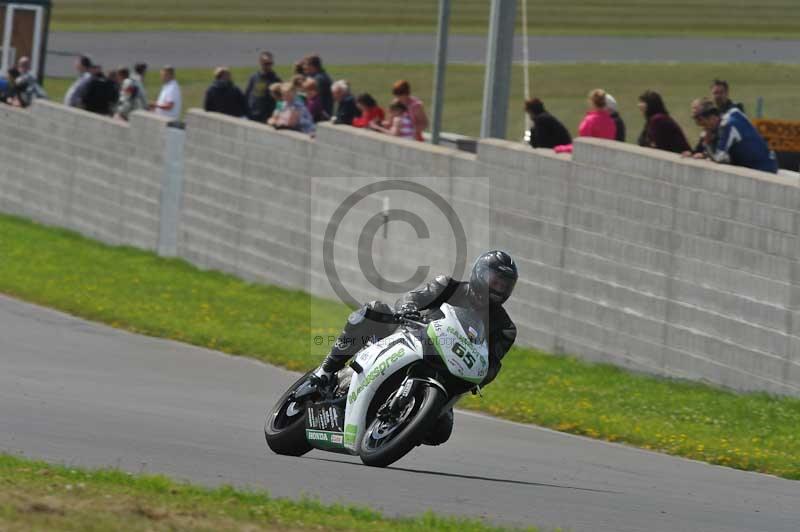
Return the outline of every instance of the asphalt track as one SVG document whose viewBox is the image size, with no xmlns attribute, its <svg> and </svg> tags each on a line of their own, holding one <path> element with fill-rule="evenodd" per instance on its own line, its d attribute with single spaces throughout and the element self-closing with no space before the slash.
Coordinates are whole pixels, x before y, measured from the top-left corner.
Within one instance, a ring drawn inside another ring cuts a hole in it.
<svg viewBox="0 0 800 532">
<path fill-rule="evenodd" d="M 327 501 L 357 503 L 400 515 L 417 514 L 429 509 L 446 514 L 477 516 L 502 524 L 560 526 L 577 531 L 608 531 L 797 532 L 800 521 L 800 483 L 695 462 L 466 413 L 457 413 L 455 434 L 449 443 L 437 448 L 421 447 L 389 469 L 366 468 L 355 458 L 315 451 L 302 458 L 279 457 L 266 451 L 262 430 L 263 413 L 295 376 L 289 372 L 243 358 L 232 357 L 178 343 L 134 335 L 0 296 L 0 450 L 80 466 L 116 466 L 133 472 L 159 472 L 209 485 L 225 483 L 266 488 L 275 496 L 313 495 Z"/>
<path fill-rule="evenodd" d="M 317 52 L 330 64 L 404 63 L 409 64 L 433 63 L 435 44 L 435 35 L 371 34 L 332 34 L 188 32 L 94 33 L 70 32 L 53 32 L 50 36 L 47 72 L 49 76 L 73 76 L 74 54 L 87 53 L 104 66 L 109 68 L 142 60 L 152 65 L 172 64 L 177 67 L 251 66 L 256 64 L 258 52 L 264 48 L 273 51 L 279 64 L 290 64 L 308 53 Z M 665 37 L 650 38 L 587 36 L 546 36 L 529 38 L 530 60 L 540 62 L 705 62 L 774 62 L 797 63 L 800 59 L 800 40 L 744 39 Z M 456 63 L 483 63 L 486 52 L 486 38 L 481 36 L 453 35 L 448 42 L 449 61 Z M 515 61 L 522 60 L 522 39 L 518 36 L 515 48 Z"/>
</svg>

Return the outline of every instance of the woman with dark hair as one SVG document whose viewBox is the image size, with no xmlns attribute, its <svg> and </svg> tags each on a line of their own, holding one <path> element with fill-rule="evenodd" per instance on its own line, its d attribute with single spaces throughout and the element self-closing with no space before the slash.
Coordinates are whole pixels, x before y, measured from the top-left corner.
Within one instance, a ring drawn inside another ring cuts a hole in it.
<svg viewBox="0 0 800 532">
<path fill-rule="evenodd" d="M 645 126 L 639 137 L 638 145 L 678 153 L 682 153 L 691 149 L 681 128 L 669 114 L 660 95 L 656 91 L 646 90 L 639 98 L 639 107 L 645 118 Z"/>
<path fill-rule="evenodd" d="M 380 124 L 385 118 L 385 114 L 383 110 L 377 103 L 375 99 L 368 93 L 361 93 L 356 99 L 356 104 L 361 113 L 359 117 L 354 118 L 352 125 L 356 127 L 364 128 L 369 126 L 371 123 L 376 122 Z"/>
<path fill-rule="evenodd" d="M 567 128 L 555 117 L 545 110 L 543 102 L 538 98 L 532 98 L 525 101 L 525 110 L 529 115 L 533 125 L 530 131 L 530 138 L 529 143 L 534 148 L 554 148 L 559 145 L 566 145 L 571 144 L 572 140 Z"/>
</svg>

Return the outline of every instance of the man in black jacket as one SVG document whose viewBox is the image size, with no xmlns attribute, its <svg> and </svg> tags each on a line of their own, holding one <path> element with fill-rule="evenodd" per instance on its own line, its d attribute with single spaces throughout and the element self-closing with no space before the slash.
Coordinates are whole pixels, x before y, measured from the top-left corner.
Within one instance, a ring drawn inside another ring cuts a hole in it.
<svg viewBox="0 0 800 532">
<path fill-rule="evenodd" d="M 265 51 L 260 54 L 259 60 L 260 66 L 260 70 L 251 76 L 245 91 L 245 95 L 249 112 L 248 118 L 251 120 L 264 123 L 272 116 L 276 103 L 271 94 L 269 88 L 273 84 L 282 82 L 281 78 L 273 71 L 273 66 L 274 62 L 273 55 L 269 52 Z"/>
<path fill-rule="evenodd" d="M 345 80 L 339 80 L 332 84 L 332 92 L 333 98 L 337 105 L 336 112 L 333 121 L 336 124 L 352 125 L 353 120 L 361 115 L 361 113 L 357 106 L 355 99 L 351 93 L 349 85 Z"/>
<path fill-rule="evenodd" d="M 91 78 L 87 85 L 83 100 L 84 109 L 91 112 L 109 116 L 113 114 L 114 106 L 118 100 L 119 94 L 116 84 L 105 76 L 100 65 L 94 65 L 90 67 Z"/>
<path fill-rule="evenodd" d="M 545 110 L 543 102 L 538 98 L 533 98 L 525 101 L 525 109 L 533 122 L 533 126 L 530 131 L 530 145 L 535 148 L 554 148 L 555 146 L 571 144 L 572 140 L 567 128 L 556 118 Z"/>
<path fill-rule="evenodd" d="M 215 80 L 206 92 L 204 102 L 204 110 L 208 112 L 216 112 L 239 118 L 247 116 L 247 103 L 244 95 L 240 89 L 233 84 L 230 70 L 226 67 L 220 67 L 215 70 Z"/>
<path fill-rule="evenodd" d="M 480 386 L 485 386 L 494 380 L 501 368 L 501 361 L 515 341 L 517 332 L 515 325 L 502 306 L 512 293 L 518 277 L 516 264 L 507 252 L 495 250 L 481 255 L 475 262 L 468 282 L 460 282 L 446 276 L 439 276 L 424 286 L 406 294 L 397 301 L 394 309 L 388 305 L 379 301 L 367 303 L 349 316 L 344 328 L 331 351 L 311 378 L 319 386 L 330 386 L 335 380 L 335 374 L 359 351 L 365 347 L 367 339 L 374 337 L 381 339 L 392 333 L 396 326 L 387 319 L 397 314 L 417 320 L 423 315 L 437 311 L 444 302 L 456 306 L 473 308 L 480 312 L 486 325 L 489 351 L 489 366 L 487 375 Z M 440 445 L 449 439 L 453 425 L 453 415 L 451 409 L 439 419 L 435 428 L 423 443 L 431 445 Z"/>
<path fill-rule="evenodd" d="M 729 85 L 727 81 L 719 79 L 713 79 L 710 89 L 711 91 L 711 96 L 715 104 L 721 115 L 723 115 L 731 109 L 735 107 L 744 113 L 744 105 L 741 103 L 734 103 L 729 96 Z"/>
</svg>

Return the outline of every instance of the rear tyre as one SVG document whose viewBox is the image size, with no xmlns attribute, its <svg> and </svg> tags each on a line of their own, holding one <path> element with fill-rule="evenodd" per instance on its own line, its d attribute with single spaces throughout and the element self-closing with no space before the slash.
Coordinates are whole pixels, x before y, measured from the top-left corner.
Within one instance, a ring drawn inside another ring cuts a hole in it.
<svg viewBox="0 0 800 532">
<path fill-rule="evenodd" d="M 424 384 L 416 389 L 408 406 L 408 410 L 401 415 L 399 420 L 394 420 L 390 422 L 383 421 L 376 417 L 368 425 L 361 443 L 359 455 L 364 464 L 377 467 L 385 467 L 400 459 L 422 442 L 424 438 L 430 431 L 437 420 L 447 400 L 445 395 L 439 388 Z"/>
<path fill-rule="evenodd" d="M 308 443 L 305 432 L 307 412 L 305 406 L 290 400 L 294 391 L 307 380 L 311 373 L 310 371 L 293 384 L 278 401 L 273 409 L 267 413 L 264 430 L 267 444 L 272 451 L 278 454 L 293 456 L 301 456 L 312 450 L 312 446 Z"/>
</svg>

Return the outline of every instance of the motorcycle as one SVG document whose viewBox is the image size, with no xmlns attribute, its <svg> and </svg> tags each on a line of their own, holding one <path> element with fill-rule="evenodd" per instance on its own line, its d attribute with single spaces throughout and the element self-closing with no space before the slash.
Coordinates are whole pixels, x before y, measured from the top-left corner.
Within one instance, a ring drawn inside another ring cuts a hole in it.
<svg viewBox="0 0 800 532">
<path fill-rule="evenodd" d="M 369 344 L 355 355 L 349 365 L 336 374 L 335 385 L 318 387 L 309 382 L 310 371 L 291 386 L 267 415 L 265 426 L 266 441 L 270 449 L 277 454 L 300 456 L 314 449 L 359 456 L 363 463 L 370 466 L 385 467 L 397 461 L 423 442 L 441 415 L 445 413 L 467 392 L 480 393 L 479 385 L 487 375 L 489 367 L 488 344 L 483 320 L 475 310 L 446 304 L 420 321 L 396 315 L 390 319 L 399 326 L 396 332 L 379 341 Z"/>
</svg>

